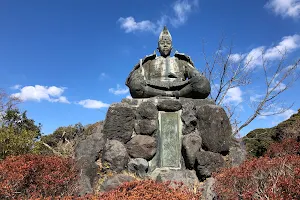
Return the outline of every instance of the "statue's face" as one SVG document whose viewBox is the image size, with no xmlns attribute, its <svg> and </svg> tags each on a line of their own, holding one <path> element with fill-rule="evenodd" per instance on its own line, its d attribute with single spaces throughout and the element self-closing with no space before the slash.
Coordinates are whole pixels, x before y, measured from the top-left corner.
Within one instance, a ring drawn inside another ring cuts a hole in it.
<svg viewBox="0 0 300 200">
<path fill-rule="evenodd" d="M 172 43 L 170 39 L 168 38 L 163 38 L 163 39 L 159 41 L 158 45 L 159 47 L 159 51 L 161 55 L 161 56 L 166 57 L 170 55 L 172 48 Z"/>
</svg>

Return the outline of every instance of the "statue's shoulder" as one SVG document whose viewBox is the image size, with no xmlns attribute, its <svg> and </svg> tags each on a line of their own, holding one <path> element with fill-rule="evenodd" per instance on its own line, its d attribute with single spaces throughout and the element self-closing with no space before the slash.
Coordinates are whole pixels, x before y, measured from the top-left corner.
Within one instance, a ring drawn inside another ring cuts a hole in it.
<svg viewBox="0 0 300 200">
<path fill-rule="evenodd" d="M 194 64 L 191 59 L 190 56 L 187 55 L 183 53 L 175 52 L 174 56 L 180 60 L 181 60 L 185 61 L 189 63 L 194 67 Z"/>
<path fill-rule="evenodd" d="M 152 53 L 154 54 L 146 55 L 142 60 L 142 64 L 143 64 L 149 61 L 154 60 L 157 56 L 156 57 L 156 52 Z"/>
<path fill-rule="evenodd" d="M 157 57 L 155 51 L 153 54 L 147 55 L 142 59 L 140 59 L 138 63 L 135 65 L 133 70 L 136 70 L 137 69 L 144 64 L 149 61 L 153 60 Z"/>
</svg>

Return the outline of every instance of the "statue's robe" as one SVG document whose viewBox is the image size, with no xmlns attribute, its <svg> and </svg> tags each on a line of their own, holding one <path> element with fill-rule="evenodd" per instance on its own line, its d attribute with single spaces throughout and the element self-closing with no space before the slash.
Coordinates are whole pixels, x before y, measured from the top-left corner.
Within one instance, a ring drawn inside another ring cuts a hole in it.
<svg viewBox="0 0 300 200">
<path fill-rule="evenodd" d="M 157 56 L 154 54 L 147 56 L 143 59 L 136 65 L 130 74 L 126 81 L 126 85 L 130 88 L 130 92 L 133 98 L 146 98 L 156 96 L 167 96 L 199 98 L 206 98 L 210 91 L 210 87 L 209 83 L 205 77 L 195 68 L 193 63 L 189 57 L 183 54 L 175 53 L 174 57 L 167 57 Z M 199 82 L 197 87 L 197 84 L 192 84 L 191 80 Z M 201 81 L 201 88 L 198 87 Z"/>
</svg>

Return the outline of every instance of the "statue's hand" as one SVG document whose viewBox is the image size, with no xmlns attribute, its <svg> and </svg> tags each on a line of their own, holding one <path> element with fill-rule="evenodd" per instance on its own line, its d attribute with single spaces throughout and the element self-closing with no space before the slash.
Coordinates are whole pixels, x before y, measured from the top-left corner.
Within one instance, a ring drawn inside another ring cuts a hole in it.
<svg viewBox="0 0 300 200">
<path fill-rule="evenodd" d="M 207 97 L 209 94 L 211 90 L 209 81 L 203 76 L 196 76 L 189 79 L 189 81 L 191 85 L 194 97 L 203 99 Z"/>
<path fill-rule="evenodd" d="M 189 78 L 189 83 L 193 86 L 194 86 L 198 85 L 201 81 L 201 77 L 199 76 L 196 76 L 192 77 L 190 80 Z"/>
</svg>

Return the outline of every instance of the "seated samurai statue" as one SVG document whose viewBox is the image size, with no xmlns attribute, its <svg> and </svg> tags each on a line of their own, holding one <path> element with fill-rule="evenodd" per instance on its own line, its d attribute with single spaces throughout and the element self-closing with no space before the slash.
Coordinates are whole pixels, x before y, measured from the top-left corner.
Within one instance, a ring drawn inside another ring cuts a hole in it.
<svg viewBox="0 0 300 200">
<path fill-rule="evenodd" d="M 170 33 L 165 26 L 159 36 L 158 49 L 161 55 L 157 57 L 156 53 L 145 57 L 144 59 L 140 59 L 140 61 L 134 68 L 127 78 L 126 83 L 130 90 L 131 96 L 134 98 L 147 98 L 159 96 L 174 97 L 178 98 L 183 97 L 197 99 L 205 99 L 210 93 L 211 89 L 209 81 L 194 67 L 194 65 L 189 56 L 176 52 L 174 56 L 170 56 L 172 49 L 172 38 Z"/>
</svg>

